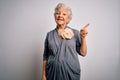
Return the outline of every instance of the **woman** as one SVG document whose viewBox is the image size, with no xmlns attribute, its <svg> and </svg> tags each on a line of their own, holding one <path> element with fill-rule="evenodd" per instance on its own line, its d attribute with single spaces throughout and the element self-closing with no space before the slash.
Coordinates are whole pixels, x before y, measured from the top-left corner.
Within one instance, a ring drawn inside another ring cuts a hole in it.
<svg viewBox="0 0 120 80">
<path fill-rule="evenodd" d="M 55 29 L 49 32 L 48 32 L 46 37 L 44 50 L 43 61 L 43 67 L 42 76 L 42 80 L 80 80 L 80 67 L 78 57 L 77 53 L 83 56 L 85 56 L 87 52 L 86 38 L 85 40 L 85 38 L 88 32 L 87 33 L 86 27 L 90 24 L 87 24 L 84 28 L 80 30 L 80 32 L 67 26 L 67 25 L 71 19 L 71 15 L 72 15 L 71 9 L 62 3 L 60 3 L 56 6 L 55 10 L 55 14 L 54 12 L 55 19 L 57 26 Z"/>
</svg>

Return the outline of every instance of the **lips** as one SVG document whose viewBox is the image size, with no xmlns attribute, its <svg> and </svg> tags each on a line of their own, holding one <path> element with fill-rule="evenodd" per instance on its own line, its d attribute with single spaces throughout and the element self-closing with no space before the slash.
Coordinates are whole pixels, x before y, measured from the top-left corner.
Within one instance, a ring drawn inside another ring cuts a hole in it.
<svg viewBox="0 0 120 80">
<path fill-rule="evenodd" d="M 57 20 L 59 21 L 63 21 L 63 18 L 58 18 Z"/>
</svg>

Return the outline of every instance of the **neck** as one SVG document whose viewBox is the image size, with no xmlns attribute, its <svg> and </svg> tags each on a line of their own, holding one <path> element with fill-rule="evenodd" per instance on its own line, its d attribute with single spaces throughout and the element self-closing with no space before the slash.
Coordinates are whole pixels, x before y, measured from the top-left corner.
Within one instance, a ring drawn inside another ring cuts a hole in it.
<svg viewBox="0 0 120 80">
<path fill-rule="evenodd" d="M 66 25 L 57 25 L 58 29 L 62 29 L 61 30 L 65 29 Z"/>
</svg>

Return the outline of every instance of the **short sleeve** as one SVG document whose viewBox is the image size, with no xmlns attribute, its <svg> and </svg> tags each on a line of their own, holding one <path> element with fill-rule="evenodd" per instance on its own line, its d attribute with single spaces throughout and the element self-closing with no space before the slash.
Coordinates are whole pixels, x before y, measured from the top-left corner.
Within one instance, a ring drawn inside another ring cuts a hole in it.
<svg viewBox="0 0 120 80">
<path fill-rule="evenodd" d="M 80 53 L 81 41 L 79 31 L 76 31 L 76 51 L 80 54 L 82 53 Z"/>
<path fill-rule="evenodd" d="M 44 51 L 43 56 L 43 60 L 48 60 L 49 54 L 48 41 L 48 32 L 44 43 Z"/>
</svg>

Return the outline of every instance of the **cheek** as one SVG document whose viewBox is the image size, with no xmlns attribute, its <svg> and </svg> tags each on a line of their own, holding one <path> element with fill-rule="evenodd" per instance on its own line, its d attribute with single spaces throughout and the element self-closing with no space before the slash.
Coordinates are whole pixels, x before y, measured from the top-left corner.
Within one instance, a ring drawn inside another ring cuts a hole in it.
<svg viewBox="0 0 120 80">
<path fill-rule="evenodd" d="M 66 17 L 66 22 L 67 22 L 71 19 L 69 17 Z"/>
<path fill-rule="evenodd" d="M 54 15 L 54 17 L 56 20 L 58 16 L 56 15 Z"/>
<path fill-rule="evenodd" d="M 55 17 L 55 21 L 57 22 L 57 17 Z"/>
<path fill-rule="evenodd" d="M 57 19 L 57 16 L 54 16 L 55 20 Z"/>
</svg>

